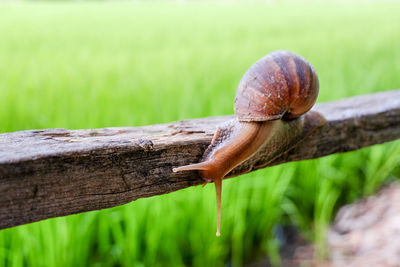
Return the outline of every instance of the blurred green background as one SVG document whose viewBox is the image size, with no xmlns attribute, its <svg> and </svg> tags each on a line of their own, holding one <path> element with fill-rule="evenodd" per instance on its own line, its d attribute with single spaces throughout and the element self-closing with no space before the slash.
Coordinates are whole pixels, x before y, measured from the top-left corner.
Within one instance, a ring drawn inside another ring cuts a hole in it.
<svg viewBox="0 0 400 267">
<path fill-rule="evenodd" d="M 304 3 L 280 1 L 263 3 L 159 2 L 8 2 L 0 5 L 0 132 L 59 127 L 71 129 L 145 125 L 199 117 L 232 114 L 234 93 L 240 78 L 250 65 L 267 53 L 279 49 L 287 49 L 302 55 L 312 63 L 319 74 L 320 84 L 319 103 L 356 95 L 400 88 L 400 4 L 372 2 L 310 2 Z M 324 253 L 324 232 L 339 206 L 375 191 L 383 182 L 400 178 L 400 145 L 398 141 L 355 152 L 269 168 L 225 181 L 222 205 L 222 238 L 215 238 L 215 199 L 213 185 L 191 188 L 166 195 L 143 199 L 117 208 L 53 219 L 0 231 L 0 266 L 240 266 L 269 256 L 274 265 L 279 265 L 280 228 L 290 224 L 298 229 L 306 240 L 317 243 L 317 256 Z"/>
</svg>

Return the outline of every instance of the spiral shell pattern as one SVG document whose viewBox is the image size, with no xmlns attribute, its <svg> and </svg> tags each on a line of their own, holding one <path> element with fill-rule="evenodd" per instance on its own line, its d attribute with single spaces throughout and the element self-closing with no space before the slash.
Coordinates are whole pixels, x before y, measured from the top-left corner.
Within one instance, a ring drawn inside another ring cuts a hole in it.
<svg viewBox="0 0 400 267">
<path fill-rule="evenodd" d="M 319 83 L 317 75 L 314 69 L 310 63 L 300 56 L 288 51 L 276 51 L 268 54 L 253 65 L 250 68 L 244 75 L 239 84 L 236 94 L 234 106 L 235 113 L 239 121 L 266 121 L 278 119 L 293 119 L 299 117 L 310 109 L 314 104 L 317 98 L 319 89 Z"/>
</svg>

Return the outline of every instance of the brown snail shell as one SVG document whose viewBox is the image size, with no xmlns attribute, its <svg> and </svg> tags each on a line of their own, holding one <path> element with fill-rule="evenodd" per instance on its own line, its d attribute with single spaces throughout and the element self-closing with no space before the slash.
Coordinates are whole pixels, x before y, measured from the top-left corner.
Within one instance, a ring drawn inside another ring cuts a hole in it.
<svg viewBox="0 0 400 267">
<path fill-rule="evenodd" d="M 268 54 L 251 66 L 249 70 L 245 73 L 239 84 L 236 94 L 234 106 L 235 113 L 239 121 L 265 121 L 279 119 L 291 119 L 299 117 L 313 106 L 317 98 L 319 89 L 319 83 L 317 75 L 314 69 L 310 63 L 302 57 L 291 52 L 287 51 L 276 51 Z"/>
</svg>

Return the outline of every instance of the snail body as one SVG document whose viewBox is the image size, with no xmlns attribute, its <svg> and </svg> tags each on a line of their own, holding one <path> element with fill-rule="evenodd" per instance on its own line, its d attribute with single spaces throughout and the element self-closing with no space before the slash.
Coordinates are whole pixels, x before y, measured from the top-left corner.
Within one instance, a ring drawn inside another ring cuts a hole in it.
<svg viewBox="0 0 400 267">
<path fill-rule="evenodd" d="M 267 55 L 255 63 L 244 75 L 239 84 L 236 94 L 234 105 L 236 119 L 218 128 L 210 145 L 205 152 L 200 163 L 174 168 L 174 172 L 193 170 L 198 170 L 200 176 L 208 182 L 212 181 L 215 183 L 217 199 L 217 236 L 220 236 L 220 219 L 222 179 L 234 168 L 252 156 L 278 132 L 284 121 L 298 118 L 309 110 L 314 104 L 318 95 L 319 85 L 318 78 L 314 69 L 305 59 L 293 53 L 286 51 L 276 51 Z"/>
</svg>

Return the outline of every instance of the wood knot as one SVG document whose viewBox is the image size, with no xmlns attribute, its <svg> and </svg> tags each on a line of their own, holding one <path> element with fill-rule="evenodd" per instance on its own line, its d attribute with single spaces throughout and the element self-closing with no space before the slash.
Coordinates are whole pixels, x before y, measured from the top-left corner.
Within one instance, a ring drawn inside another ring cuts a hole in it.
<svg viewBox="0 0 400 267">
<path fill-rule="evenodd" d="M 152 141 L 150 140 L 139 139 L 138 141 L 137 139 L 137 144 L 146 151 L 148 151 L 152 150 L 154 145 Z"/>
</svg>

